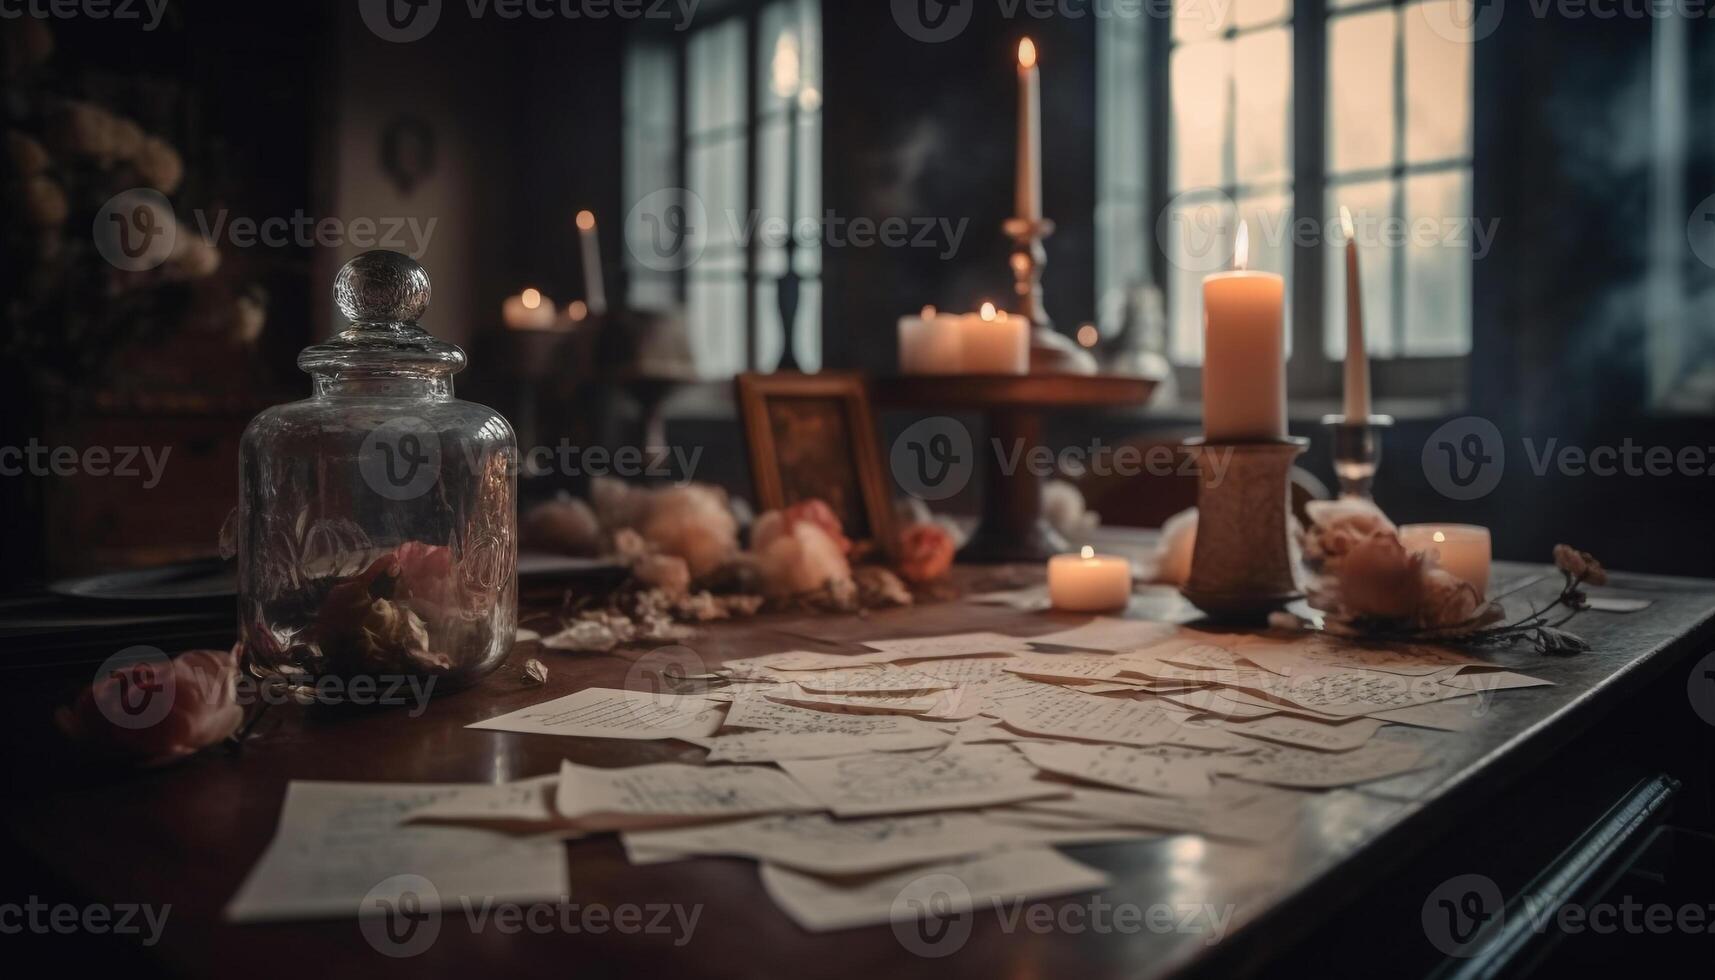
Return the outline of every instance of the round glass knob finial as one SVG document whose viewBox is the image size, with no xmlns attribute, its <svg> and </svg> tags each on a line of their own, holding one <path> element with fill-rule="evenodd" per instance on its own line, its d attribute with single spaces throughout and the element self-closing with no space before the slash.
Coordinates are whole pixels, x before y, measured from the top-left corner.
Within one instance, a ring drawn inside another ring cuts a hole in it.
<svg viewBox="0 0 1715 980">
<path fill-rule="evenodd" d="M 334 281 L 334 298 L 340 312 L 354 324 L 416 323 L 428 308 L 431 296 L 431 284 L 427 272 L 417 261 L 401 253 L 385 250 L 372 250 L 358 255 L 341 268 Z"/>
</svg>

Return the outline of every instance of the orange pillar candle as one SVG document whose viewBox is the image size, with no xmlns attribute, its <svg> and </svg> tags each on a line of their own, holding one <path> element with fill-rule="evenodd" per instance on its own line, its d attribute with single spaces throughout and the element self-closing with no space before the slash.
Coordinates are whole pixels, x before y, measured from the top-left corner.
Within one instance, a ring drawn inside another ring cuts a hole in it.
<svg viewBox="0 0 1715 980">
<path fill-rule="evenodd" d="M 1247 270 L 1248 232 L 1241 221 L 1235 249 L 1235 270 L 1207 276 L 1203 284 L 1205 332 L 1203 379 L 1204 433 L 1210 442 L 1232 442 L 1282 439 L 1286 434 L 1284 334 L 1284 279 L 1277 274 Z"/>
</svg>

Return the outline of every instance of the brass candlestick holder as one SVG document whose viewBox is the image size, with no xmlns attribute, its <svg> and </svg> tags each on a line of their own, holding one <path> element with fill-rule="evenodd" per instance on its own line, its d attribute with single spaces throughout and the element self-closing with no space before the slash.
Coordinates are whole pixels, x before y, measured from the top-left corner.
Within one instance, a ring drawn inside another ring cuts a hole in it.
<svg viewBox="0 0 1715 980">
<path fill-rule="evenodd" d="M 1301 438 L 1232 442 L 1211 442 L 1201 438 L 1187 440 L 1186 447 L 1196 453 L 1199 473 L 1199 519 L 1189 579 L 1181 591 L 1187 600 L 1214 619 L 1258 621 L 1301 595 L 1289 528 L 1289 473 L 1294 460 L 1307 449 L 1308 440 Z"/>
<path fill-rule="evenodd" d="M 1030 360 L 1030 373 L 1096 374 L 1096 359 L 1072 340 L 1055 330 L 1043 302 L 1041 278 L 1046 259 L 1044 240 L 1053 233 L 1055 226 L 1051 220 L 1014 217 L 1004 222 L 1003 229 L 1015 244 L 1009 260 L 1020 314 L 1032 323 Z"/>
<path fill-rule="evenodd" d="M 1340 488 L 1340 496 L 1372 499 L 1372 483 L 1381 458 L 1383 431 L 1395 424 L 1391 416 L 1373 415 L 1355 421 L 1343 415 L 1327 415 L 1321 422 L 1330 429 L 1334 469 Z"/>
</svg>

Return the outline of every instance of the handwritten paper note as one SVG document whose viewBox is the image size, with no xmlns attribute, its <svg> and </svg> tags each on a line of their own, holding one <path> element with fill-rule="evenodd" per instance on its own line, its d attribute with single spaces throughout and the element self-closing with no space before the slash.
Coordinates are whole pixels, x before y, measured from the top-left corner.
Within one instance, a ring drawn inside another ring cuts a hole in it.
<svg viewBox="0 0 1715 980">
<path fill-rule="evenodd" d="M 1218 771 L 1237 778 L 1279 786 L 1322 789 L 1356 784 L 1418 770 L 1431 764 L 1420 749 L 1400 742 L 1373 741 L 1349 752 L 1325 752 L 1280 745 L 1269 745 L 1248 756 L 1221 759 L 1216 764 Z"/>
<path fill-rule="evenodd" d="M 812 759 L 879 752 L 905 751 L 943 746 L 953 741 L 954 736 L 925 724 L 890 734 L 853 734 L 828 732 L 809 734 L 795 734 L 771 731 L 755 731 L 729 734 L 707 740 L 708 762 L 752 763 L 799 759 Z"/>
<path fill-rule="evenodd" d="M 975 632 L 942 636 L 903 638 L 865 641 L 865 645 L 875 649 L 877 653 L 861 655 L 866 662 L 892 662 L 928 658 L 960 657 L 1000 653 L 1027 653 L 1032 651 L 1028 640 L 991 632 Z"/>
<path fill-rule="evenodd" d="M 769 864 L 762 865 L 761 880 L 765 891 L 786 914 L 806 930 L 820 932 L 930 916 L 949 916 L 1002 904 L 1105 887 L 1108 877 L 1047 848 L 1010 851 L 941 865 L 920 866 L 876 877 L 828 880 Z"/>
<path fill-rule="evenodd" d="M 723 714 L 714 702 L 702 698 L 637 691 L 590 688 L 528 708 L 466 726 L 473 729 L 617 739 L 650 740 L 712 735 L 721 726 Z"/>
<path fill-rule="evenodd" d="M 1107 652 L 1123 652 L 1140 650 L 1173 638 L 1179 633 L 1180 627 L 1165 623 L 1102 617 L 1081 626 L 1029 638 L 1036 643 Z"/>
<path fill-rule="evenodd" d="M 658 857 L 663 853 L 743 856 L 806 872 L 833 875 L 868 874 L 979 853 L 994 846 L 998 838 L 993 825 L 975 813 L 951 812 L 844 820 L 820 814 L 778 815 L 702 827 L 626 833 L 623 841 L 628 852 L 646 852 Z"/>
<path fill-rule="evenodd" d="M 1329 723 L 1277 714 L 1267 717 L 1246 721 L 1225 722 L 1221 726 L 1223 730 L 1249 738 L 1329 752 L 1349 751 L 1365 744 L 1382 727 L 1383 722 L 1369 718 L 1358 718 L 1340 723 Z"/>
<path fill-rule="evenodd" d="M 711 767 L 666 763 L 614 769 L 587 767 L 563 761 L 554 805 L 561 817 L 587 829 L 626 829 L 692 823 L 715 819 L 769 813 L 805 812 L 820 809 L 820 805 L 781 772 L 764 766 L 727 766 Z"/>
<path fill-rule="evenodd" d="M 289 785 L 275 838 L 225 910 L 228 920 L 242 922 L 348 917 L 383 913 L 383 907 L 362 907 L 375 888 L 406 871 L 432 885 L 416 893 L 425 912 L 465 897 L 517 901 L 554 900 L 567 892 L 564 844 L 554 839 L 513 837 L 476 829 L 438 826 L 399 826 L 407 814 L 472 788 L 464 785 L 345 783 L 295 781 Z"/>
<path fill-rule="evenodd" d="M 1199 754 L 1177 749 L 1146 749 L 1117 745 L 1085 745 L 1059 742 L 1046 744 L 1019 744 L 1018 749 L 1030 763 L 1041 769 L 1087 781 L 1145 793 L 1175 796 L 1199 796 L 1208 794 L 1213 788 L 1213 768 Z"/>
<path fill-rule="evenodd" d="M 1161 703 L 1147 703 L 1069 692 L 1049 687 L 1048 693 L 1008 700 L 998 706 L 997 716 L 1009 727 L 1022 732 L 1049 737 L 1145 746 L 1166 743 L 1189 718 L 1189 714 L 1171 712 Z"/>
<path fill-rule="evenodd" d="M 956 746 L 927 758 L 896 754 L 876 754 L 804 761 L 786 760 L 780 766 L 806 791 L 838 816 L 864 816 L 983 806 L 1062 794 L 1063 788 L 1037 779 L 1036 769 L 1006 746 Z"/>
</svg>

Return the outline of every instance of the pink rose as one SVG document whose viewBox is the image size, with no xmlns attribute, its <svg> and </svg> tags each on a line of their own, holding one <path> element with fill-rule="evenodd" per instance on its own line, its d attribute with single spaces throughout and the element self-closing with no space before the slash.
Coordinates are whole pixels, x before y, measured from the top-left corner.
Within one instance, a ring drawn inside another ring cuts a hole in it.
<svg viewBox="0 0 1715 980">
<path fill-rule="evenodd" d="M 851 541 L 844 535 L 842 521 L 826 502 L 818 498 L 812 498 L 785 508 L 783 512 L 789 528 L 801 522 L 807 522 L 819 527 L 841 550 L 842 554 L 850 555 L 853 546 Z"/>
<path fill-rule="evenodd" d="M 956 548 L 951 535 L 941 526 L 929 522 L 908 525 L 899 535 L 897 568 L 901 576 L 912 583 L 921 585 L 937 580 L 946 575 L 953 563 Z"/>
<path fill-rule="evenodd" d="M 229 738 L 240 728 L 245 712 L 237 702 L 238 648 L 227 651 L 197 650 L 169 659 L 158 655 L 117 666 L 83 691 L 72 705 L 58 709 L 55 723 L 67 736 L 103 755 L 150 766 L 166 764 Z"/>
<path fill-rule="evenodd" d="M 394 598 L 404 601 L 426 619 L 434 619 L 454 610 L 459 606 L 457 583 L 450 549 L 445 546 L 433 546 L 417 541 L 410 541 L 398 546 L 393 553 L 399 567 L 398 590 Z"/>
</svg>

